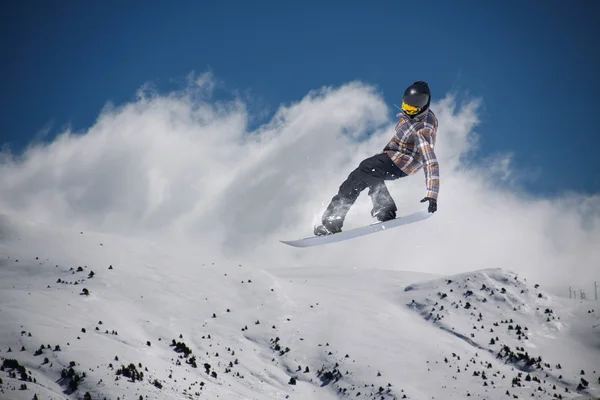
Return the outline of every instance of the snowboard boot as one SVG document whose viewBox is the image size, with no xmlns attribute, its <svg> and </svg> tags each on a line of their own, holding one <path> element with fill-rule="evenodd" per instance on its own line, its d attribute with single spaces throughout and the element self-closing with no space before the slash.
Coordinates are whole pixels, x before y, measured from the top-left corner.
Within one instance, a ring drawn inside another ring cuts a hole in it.
<svg viewBox="0 0 600 400">
<path fill-rule="evenodd" d="M 346 215 L 356 199 L 357 196 L 349 198 L 344 198 L 339 193 L 334 196 L 324 212 L 321 220 L 322 224 L 314 228 L 314 232 L 316 236 L 321 236 L 331 234 L 340 233 L 345 219 Z"/>
<path fill-rule="evenodd" d="M 339 217 L 332 216 L 323 218 L 322 225 L 319 225 L 314 228 L 314 232 L 315 236 L 322 236 L 331 234 L 340 233 L 343 223 L 343 218 Z"/>
<path fill-rule="evenodd" d="M 371 197 L 373 205 L 371 212 L 372 217 L 376 218 L 380 222 L 384 222 L 396 218 L 397 207 L 385 184 L 381 184 L 369 189 L 369 196 Z"/>
<path fill-rule="evenodd" d="M 395 219 L 396 217 L 396 210 L 389 208 L 386 209 L 372 210 L 371 215 L 379 221 L 382 222 Z"/>
</svg>

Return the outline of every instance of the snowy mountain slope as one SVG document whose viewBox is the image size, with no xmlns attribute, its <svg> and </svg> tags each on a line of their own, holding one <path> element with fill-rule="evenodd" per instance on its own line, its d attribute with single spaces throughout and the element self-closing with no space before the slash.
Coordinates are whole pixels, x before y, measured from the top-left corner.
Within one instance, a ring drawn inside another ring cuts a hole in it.
<svg viewBox="0 0 600 400">
<path fill-rule="evenodd" d="M 406 295 L 411 298 L 410 307 L 436 326 L 460 338 L 474 347 L 489 353 L 505 363 L 514 367 L 514 372 L 510 376 L 517 387 L 509 391 L 525 394 L 523 387 L 554 395 L 560 393 L 564 398 L 566 391 L 583 391 L 598 396 L 600 368 L 600 330 L 596 329 L 599 313 L 593 309 L 593 302 L 569 304 L 544 292 L 537 284 L 531 285 L 520 279 L 517 274 L 499 269 L 490 269 L 463 274 L 405 287 Z M 447 363 L 462 368 L 456 360 L 451 360 Z"/>
<path fill-rule="evenodd" d="M 591 398 L 600 394 L 600 342 L 599 313 L 586 304 L 555 298 L 510 272 L 497 269 L 484 269 L 466 274 L 444 277 L 422 273 L 346 268 L 280 268 L 274 265 L 241 265 L 200 246 L 180 248 L 157 241 L 86 232 L 77 232 L 0 219 L 0 365 L 0 399 L 75 399 L 147 399 L 334 399 L 338 398 L 435 399 Z"/>
</svg>

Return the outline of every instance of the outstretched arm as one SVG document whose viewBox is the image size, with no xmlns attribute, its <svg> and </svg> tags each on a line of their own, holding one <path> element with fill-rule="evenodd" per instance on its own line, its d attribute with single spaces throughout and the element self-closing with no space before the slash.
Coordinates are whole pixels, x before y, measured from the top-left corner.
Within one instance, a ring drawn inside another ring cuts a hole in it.
<svg viewBox="0 0 600 400">
<path fill-rule="evenodd" d="M 416 136 L 418 149 L 423 161 L 423 168 L 425 175 L 427 192 L 425 197 L 433 199 L 437 201 L 440 183 L 439 172 L 439 164 L 434 151 L 435 137 L 435 130 L 425 128 L 417 132 Z"/>
</svg>

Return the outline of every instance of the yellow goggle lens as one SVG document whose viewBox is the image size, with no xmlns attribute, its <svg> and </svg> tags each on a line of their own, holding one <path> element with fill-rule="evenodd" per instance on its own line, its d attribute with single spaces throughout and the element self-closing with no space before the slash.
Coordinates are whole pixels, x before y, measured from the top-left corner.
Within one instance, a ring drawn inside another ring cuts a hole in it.
<svg viewBox="0 0 600 400">
<path fill-rule="evenodd" d="M 420 112 L 422 108 L 418 107 L 412 106 L 403 102 L 402 103 L 402 109 L 406 114 L 410 115 L 414 115 Z"/>
</svg>

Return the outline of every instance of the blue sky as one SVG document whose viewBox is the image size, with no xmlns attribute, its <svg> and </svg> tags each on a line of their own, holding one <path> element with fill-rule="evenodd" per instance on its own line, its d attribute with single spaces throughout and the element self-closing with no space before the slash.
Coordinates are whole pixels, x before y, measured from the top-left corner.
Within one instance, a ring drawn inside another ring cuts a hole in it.
<svg viewBox="0 0 600 400">
<path fill-rule="evenodd" d="M 455 89 L 463 95 L 482 97 L 485 106 L 477 132 L 482 136 L 482 156 L 505 151 L 515 152 L 515 164 L 536 178 L 527 185 L 533 193 L 548 194 L 568 190 L 596 193 L 600 191 L 599 130 L 595 121 L 600 84 L 595 75 L 600 68 L 600 2 L 593 0 L 568 3 L 561 1 L 392 1 L 354 2 L 331 1 L 275 2 L 192 1 L 160 2 L 125 1 L 78 2 L 65 0 L 58 2 L 27 1 L 2 6 L 0 17 L 1 87 L 0 143 L 7 143 L 17 151 L 44 132 L 47 141 L 68 125 L 79 131 L 91 126 L 107 100 L 118 104 L 131 100 L 139 87 L 150 80 L 162 90 L 172 89 L 192 71 L 199 73 L 209 70 L 230 89 L 247 91 L 258 100 L 257 106 L 274 111 L 279 104 L 294 101 L 322 85 L 339 85 L 355 78 L 378 86 L 390 105 L 399 101 L 406 86 L 415 80 L 428 80 L 436 100 Z"/>
</svg>

